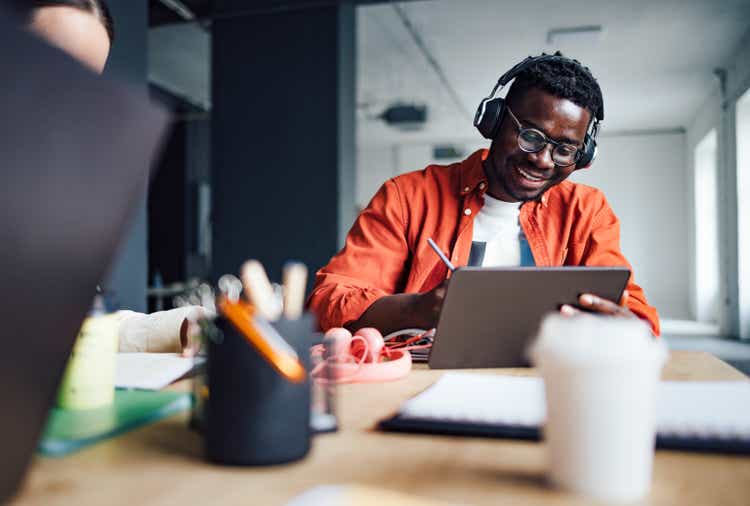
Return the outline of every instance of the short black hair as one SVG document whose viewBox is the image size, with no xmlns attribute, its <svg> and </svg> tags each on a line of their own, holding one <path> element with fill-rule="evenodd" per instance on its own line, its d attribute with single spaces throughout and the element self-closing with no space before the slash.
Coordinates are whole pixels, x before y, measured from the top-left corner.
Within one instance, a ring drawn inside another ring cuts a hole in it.
<svg viewBox="0 0 750 506">
<path fill-rule="evenodd" d="M 114 23 L 110 12 L 104 0 L 14 0 L 12 3 L 14 8 L 18 11 L 27 23 L 30 23 L 35 10 L 44 7 L 57 7 L 64 6 L 76 8 L 91 14 L 99 20 L 106 30 L 110 43 L 113 43 L 115 36 Z"/>
<path fill-rule="evenodd" d="M 560 57 L 534 63 L 525 69 L 515 78 L 507 95 L 508 100 L 532 88 L 541 89 L 559 98 L 567 99 L 584 108 L 588 109 L 592 117 L 603 116 L 603 97 L 598 83 L 588 68 L 583 65 L 577 60 L 566 57 L 558 50 L 553 56 Z"/>
</svg>

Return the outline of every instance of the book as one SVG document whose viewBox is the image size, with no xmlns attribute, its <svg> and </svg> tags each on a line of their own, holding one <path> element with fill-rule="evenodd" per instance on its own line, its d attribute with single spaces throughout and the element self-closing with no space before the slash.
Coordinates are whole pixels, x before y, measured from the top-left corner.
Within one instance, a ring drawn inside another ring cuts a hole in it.
<svg viewBox="0 0 750 506">
<path fill-rule="evenodd" d="M 521 377 L 451 372 L 442 376 L 435 384 L 403 404 L 396 415 L 380 422 L 379 427 L 384 430 L 539 440 L 546 415 L 543 379 L 535 377 Z M 736 453 L 750 453 L 750 381 L 711 382 L 685 382 L 663 381 L 659 387 L 657 410 L 657 433 L 656 444 L 658 448 Z"/>
</svg>

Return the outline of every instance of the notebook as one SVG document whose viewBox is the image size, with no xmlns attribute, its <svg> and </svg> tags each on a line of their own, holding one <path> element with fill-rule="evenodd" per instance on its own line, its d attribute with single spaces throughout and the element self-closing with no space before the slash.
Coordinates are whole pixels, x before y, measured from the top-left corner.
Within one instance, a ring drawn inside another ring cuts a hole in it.
<svg viewBox="0 0 750 506">
<path fill-rule="evenodd" d="M 115 384 L 117 388 L 124 388 L 148 390 L 161 390 L 173 382 L 191 373 L 195 372 L 202 367 L 205 361 L 205 357 L 186 358 L 174 353 L 117 353 Z"/>
<path fill-rule="evenodd" d="M 192 397 L 190 393 L 178 392 L 155 392 L 128 390 L 116 390 L 113 404 L 90 410 L 67 410 L 59 408 L 53 408 L 50 413 L 38 449 L 40 454 L 51 457 L 61 457 L 96 443 L 189 409 L 192 405 Z"/>
<path fill-rule="evenodd" d="M 394 417 L 380 422 L 379 427 L 383 430 L 538 440 L 546 415 L 544 385 L 541 378 L 505 376 L 452 372 L 444 375 L 428 389 L 404 403 Z M 657 408 L 657 435 L 656 446 L 660 448 L 737 453 L 750 453 L 750 382 L 743 381 L 723 382 L 666 382 L 660 384 Z"/>
</svg>

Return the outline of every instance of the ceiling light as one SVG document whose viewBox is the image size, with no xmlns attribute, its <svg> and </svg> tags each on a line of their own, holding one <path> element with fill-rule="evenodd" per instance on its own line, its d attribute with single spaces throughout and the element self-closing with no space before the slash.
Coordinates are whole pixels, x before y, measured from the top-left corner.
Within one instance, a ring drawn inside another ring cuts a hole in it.
<svg viewBox="0 0 750 506">
<path fill-rule="evenodd" d="M 600 25 L 584 25 L 586 26 L 562 27 L 549 29 L 547 33 L 547 45 L 559 45 L 571 42 L 582 43 L 589 43 L 601 41 L 603 34 L 603 27 Z"/>
</svg>

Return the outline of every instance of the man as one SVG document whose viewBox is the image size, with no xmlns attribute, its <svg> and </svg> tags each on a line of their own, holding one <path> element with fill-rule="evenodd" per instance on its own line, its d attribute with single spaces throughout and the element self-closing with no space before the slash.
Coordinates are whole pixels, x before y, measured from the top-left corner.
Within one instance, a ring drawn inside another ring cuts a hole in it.
<svg viewBox="0 0 750 506">
<path fill-rule="evenodd" d="M 590 72 L 578 62 L 556 54 L 527 59 L 506 73 L 478 111 L 475 126 L 492 141 L 489 151 L 481 149 L 462 162 L 446 166 L 435 165 L 390 179 L 384 184 L 350 230 L 344 248 L 318 273 L 309 304 L 324 329 L 343 325 L 352 330 L 372 325 L 385 334 L 404 328 L 431 328 L 436 325 L 446 288 L 448 269 L 426 242 L 431 237 L 456 265 L 506 266 L 529 265 L 630 266 L 619 249 L 619 222 L 601 192 L 593 188 L 565 181 L 576 169 L 588 167 L 594 158 L 598 125 L 604 114 L 600 88 Z M 580 297 L 580 305 L 595 312 L 644 319 L 658 336 L 659 330 L 658 316 L 631 275 L 622 305 L 586 293 Z M 514 79 L 506 99 L 493 98 L 498 87 Z M 576 309 L 564 305 L 560 311 L 570 314 Z"/>
</svg>

